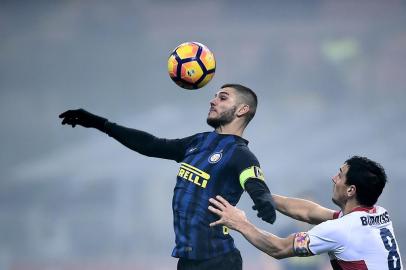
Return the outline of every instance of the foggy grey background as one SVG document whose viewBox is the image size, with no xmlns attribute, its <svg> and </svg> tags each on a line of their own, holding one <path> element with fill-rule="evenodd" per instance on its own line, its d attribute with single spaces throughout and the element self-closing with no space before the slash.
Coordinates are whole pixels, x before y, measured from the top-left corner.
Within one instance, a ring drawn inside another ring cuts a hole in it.
<svg viewBox="0 0 406 270">
<path fill-rule="evenodd" d="M 221 84 L 233 82 L 247 85 L 257 92 L 259 99 L 257 114 L 244 135 L 260 162 L 272 192 L 290 196 L 307 196 L 326 206 L 336 209 L 330 200 L 332 188 L 331 178 L 346 159 L 355 154 L 367 156 L 380 162 L 387 170 L 389 182 L 378 203 L 388 209 L 394 225 L 401 254 L 406 246 L 404 199 L 406 167 L 406 26 L 406 2 L 398 0 L 381 1 L 373 0 L 349 1 L 319 0 L 293 1 L 64 1 L 2 1 L 0 5 L 0 119 L 1 123 L 0 186 L 0 270 L 57 269 L 175 269 L 177 260 L 170 257 L 174 242 L 171 207 L 171 198 L 178 166 L 175 162 L 145 157 L 127 149 L 106 135 L 94 130 L 61 126 L 57 115 L 68 109 L 81 107 L 121 124 L 147 131 L 159 137 L 179 138 L 210 129 L 205 122 L 210 100 Z M 171 81 L 167 73 L 167 58 L 176 45 L 186 41 L 197 41 L 209 46 L 217 60 L 216 76 L 206 87 L 196 91 L 182 90 Z M 259 252 L 236 233 L 232 233 L 243 256 L 245 269 L 284 269 L 283 265 Z M 276 224 L 271 226 L 257 219 L 248 196 L 244 194 L 239 205 L 258 226 L 282 236 L 294 222 L 279 215 Z"/>
</svg>

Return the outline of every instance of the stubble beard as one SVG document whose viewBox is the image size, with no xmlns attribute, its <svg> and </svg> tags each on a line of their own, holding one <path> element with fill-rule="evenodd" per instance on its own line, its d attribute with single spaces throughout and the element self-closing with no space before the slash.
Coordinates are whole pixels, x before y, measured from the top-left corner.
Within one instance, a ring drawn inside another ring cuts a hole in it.
<svg viewBox="0 0 406 270">
<path fill-rule="evenodd" d="M 215 118 L 212 118 L 208 117 L 206 121 L 208 125 L 209 125 L 215 129 L 219 127 L 230 123 L 234 120 L 235 116 L 234 116 L 237 109 L 237 108 L 238 107 L 234 106 L 232 108 L 228 110 L 221 113 L 219 117 Z"/>
<path fill-rule="evenodd" d="M 345 204 L 344 202 L 340 201 L 340 198 L 334 198 L 334 193 L 332 197 L 332 202 L 339 207 L 342 208 Z"/>
<path fill-rule="evenodd" d="M 340 207 L 341 206 L 337 200 L 333 198 L 332 197 L 332 202 L 336 205 Z"/>
</svg>

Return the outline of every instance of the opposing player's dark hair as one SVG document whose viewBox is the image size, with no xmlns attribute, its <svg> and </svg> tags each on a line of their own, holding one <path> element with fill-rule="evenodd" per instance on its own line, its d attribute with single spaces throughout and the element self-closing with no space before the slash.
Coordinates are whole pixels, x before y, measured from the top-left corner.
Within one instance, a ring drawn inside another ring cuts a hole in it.
<svg viewBox="0 0 406 270">
<path fill-rule="evenodd" d="M 240 84 L 233 84 L 229 83 L 231 84 L 225 84 L 221 86 L 221 89 L 228 87 L 235 89 L 240 95 L 244 103 L 248 104 L 250 108 L 248 115 L 247 113 L 247 117 L 246 126 L 252 120 L 255 115 L 258 103 L 258 99 L 257 96 L 254 91 L 247 87 Z"/>
<path fill-rule="evenodd" d="M 368 206 L 372 206 L 376 203 L 384 188 L 387 181 L 387 177 L 384 168 L 380 164 L 365 157 L 354 156 L 345 161 L 349 168 L 346 177 L 346 185 L 355 185 L 356 189 L 356 196 L 358 202 L 362 205 Z"/>
</svg>

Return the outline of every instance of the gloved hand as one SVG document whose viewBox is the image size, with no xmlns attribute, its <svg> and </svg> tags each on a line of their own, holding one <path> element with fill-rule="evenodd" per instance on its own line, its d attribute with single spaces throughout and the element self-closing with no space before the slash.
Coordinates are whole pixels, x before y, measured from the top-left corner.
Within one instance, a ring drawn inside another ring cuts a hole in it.
<svg viewBox="0 0 406 270">
<path fill-rule="evenodd" d="M 78 109 L 76 110 L 70 110 L 66 111 L 59 115 L 59 118 L 63 118 L 62 122 L 62 126 L 66 124 L 70 125 L 74 128 L 76 125 L 80 125 L 87 128 L 95 128 L 103 132 L 105 131 L 104 128 L 105 122 L 106 124 L 107 119 L 93 114 L 83 109 Z"/>
<path fill-rule="evenodd" d="M 276 218 L 276 213 L 274 205 L 271 202 L 267 201 L 261 204 L 255 205 L 251 208 L 254 210 L 256 210 L 258 211 L 257 216 L 263 220 L 271 224 L 272 224 L 275 222 Z"/>
<path fill-rule="evenodd" d="M 271 194 L 267 186 L 264 181 L 257 179 L 250 178 L 245 184 L 245 188 L 248 193 L 254 202 L 253 209 L 258 211 L 257 216 L 263 220 L 269 223 L 273 224 L 276 219 L 276 214 L 274 202 Z"/>
</svg>

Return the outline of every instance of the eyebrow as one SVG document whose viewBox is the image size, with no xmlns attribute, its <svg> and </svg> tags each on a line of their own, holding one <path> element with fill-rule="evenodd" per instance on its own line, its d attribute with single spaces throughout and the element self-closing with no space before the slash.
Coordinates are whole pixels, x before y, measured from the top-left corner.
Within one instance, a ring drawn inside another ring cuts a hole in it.
<svg viewBox="0 0 406 270">
<path fill-rule="evenodd" d="M 229 93 L 225 91 L 221 91 L 217 93 L 216 92 L 215 97 L 217 97 L 217 96 L 222 94 L 229 95 Z"/>
</svg>

